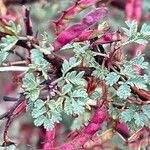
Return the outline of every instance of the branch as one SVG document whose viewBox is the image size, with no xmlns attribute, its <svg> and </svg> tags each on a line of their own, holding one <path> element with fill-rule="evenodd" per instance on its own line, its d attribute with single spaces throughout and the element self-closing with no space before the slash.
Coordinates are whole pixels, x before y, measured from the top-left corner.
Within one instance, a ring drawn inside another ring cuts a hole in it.
<svg viewBox="0 0 150 150">
<path fill-rule="evenodd" d="M 28 70 L 29 68 L 29 67 L 15 66 L 10 66 L 6 67 L 0 67 L 0 72 L 4 72 L 13 71 L 24 72 Z"/>
<path fill-rule="evenodd" d="M 130 88 L 132 89 L 132 90 L 134 94 L 136 94 L 142 99 L 140 100 L 146 101 L 150 101 L 150 91 L 146 91 L 141 89 L 139 89 L 135 86 Z"/>
<path fill-rule="evenodd" d="M 25 100 L 25 97 L 23 96 L 19 98 L 17 102 L 13 105 L 9 111 L 1 115 L 0 116 L 0 120 L 4 119 L 5 118 L 9 118 L 12 114 L 13 116 L 13 114 L 18 106 Z M 15 99 L 15 98 L 14 97 L 14 99 Z"/>
<path fill-rule="evenodd" d="M 15 117 L 21 113 L 22 113 L 25 108 L 26 104 L 27 101 L 26 101 L 24 96 L 21 96 L 18 100 L 11 108 L 8 112 L 5 113 L 0 116 L 0 120 L 6 118 L 7 118 L 7 121 L 5 126 L 4 135 L 3 133 L 4 143 L 3 142 L 2 146 L 8 146 L 12 144 L 14 144 L 14 142 L 13 142 L 8 138 L 7 133 L 8 135 L 8 130 L 10 126 L 10 125 Z"/>
<path fill-rule="evenodd" d="M 17 4 L 22 4 L 31 3 L 36 1 L 40 1 L 38 0 L 3 0 L 6 6 Z"/>
<path fill-rule="evenodd" d="M 30 9 L 27 7 L 25 7 L 24 10 L 25 13 L 24 20 L 26 31 L 26 35 L 32 36 L 33 35 L 32 26 L 32 25 L 30 17 Z"/>
</svg>

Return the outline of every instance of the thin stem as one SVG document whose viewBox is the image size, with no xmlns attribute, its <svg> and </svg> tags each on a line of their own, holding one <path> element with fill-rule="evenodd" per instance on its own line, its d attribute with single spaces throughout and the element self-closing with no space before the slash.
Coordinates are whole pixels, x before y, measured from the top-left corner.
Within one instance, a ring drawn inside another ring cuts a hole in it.
<svg viewBox="0 0 150 150">
<path fill-rule="evenodd" d="M 28 70 L 29 68 L 29 67 L 15 66 L 10 66 L 6 67 L 0 67 L 0 72 L 4 72 L 15 71 L 24 72 Z"/>
</svg>

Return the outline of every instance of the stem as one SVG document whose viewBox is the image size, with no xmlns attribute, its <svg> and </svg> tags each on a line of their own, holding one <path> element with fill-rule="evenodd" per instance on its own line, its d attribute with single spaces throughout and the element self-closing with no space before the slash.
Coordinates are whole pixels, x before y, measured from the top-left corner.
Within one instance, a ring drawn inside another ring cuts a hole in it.
<svg viewBox="0 0 150 150">
<path fill-rule="evenodd" d="M 23 72 L 28 70 L 30 68 L 28 67 L 14 66 L 10 66 L 8 67 L 0 67 L 0 72 L 5 72 L 12 71 L 16 71 Z"/>
</svg>

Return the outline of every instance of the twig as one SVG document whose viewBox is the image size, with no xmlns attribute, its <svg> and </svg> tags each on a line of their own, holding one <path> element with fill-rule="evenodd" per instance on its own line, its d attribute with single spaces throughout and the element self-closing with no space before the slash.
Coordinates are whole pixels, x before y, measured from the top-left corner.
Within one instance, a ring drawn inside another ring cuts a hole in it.
<svg viewBox="0 0 150 150">
<path fill-rule="evenodd" d="M 40 1 L 38 0 L 3 0 L 4 2 L 7 6 L 17 4 L 22 4 L 31 3 L 36 1 Z"/>
<path fill-rule="evenodd" d="M 5 96 L 3 98 L 4 101 L 9 101 L 14 102 L 12 101 L 17 101 L 19 99 L 16 98 Z"/>
<path fill-rule="evenodd" d="M 0 120 L 1 120 L 5 118 L 9 118 L 20 104 L 25 100 L 25 97 L 23 96 L 19 98 L 17 102 L 13 105 L 9 111 L 1 115 L 0 116 Z"/>
<path fill-rule="evenodd" d="M 28 35 L 32 36 L 33 34 L 31 21 L 30 16 L 30 10 L 27 6 L 24 11 L 25 11 L 24 21 L 26 30 L 26 35 Z"/>
<path fill-rule="evenodd" d="M 7 67 L 0 67 L 0 72 L 5 72 L 12 71 L 16 71 L 23 72 L 28 70 L 29 68 L 29 67 L 15 66 L 9 66 Z"/>
</svg>

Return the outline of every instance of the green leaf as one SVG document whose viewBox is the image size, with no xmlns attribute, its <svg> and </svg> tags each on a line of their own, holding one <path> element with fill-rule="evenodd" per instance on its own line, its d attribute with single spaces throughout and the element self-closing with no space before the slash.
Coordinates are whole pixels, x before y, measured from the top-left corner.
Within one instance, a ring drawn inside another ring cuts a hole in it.
<svg viewBox="0 0 150 150">
<path fill-rule="evenodd" d="M 0 51 L 0 64 L 7 59 L 7 58 L 9 54 L 8 52 Z"/>
<path fill-rule="evenodd" d="M 96 68 L 98 67 L 95 68 L 97 69 L 92 72 L 92 76 L 96 76 L 95 77 L 100 79 L 103 80 L 105 79 L 108 73 L 108 71 L 105 67 L 105 69 L 101 69 L 100 67 Z"/>
<path fill-rule="evenodd" d="M 27 73 L 23 79 L 23 84 L 27 89 L 27 90 L 31 91 L 30 90 L 36 89 L 39 85 L 40 83 L 38 79 L 36 79 L 33 73 Z"/>
<path fill-rule="evenodd" d="M 146 83 L 150 85 L 150 71 L 148 74 L 144 74 L 144 77 L 143 77 Z"/>
<path fill-rule="evenodd" d="M 116 118 L 117 116 L 118 118 L 119 113 L 117 108 L 116 108 L 111 105 L 109 107 L 109 113 L 111 116 Z"/>
<path fill-rule="evenodd" d="M 131 91 L 130 86 L 126 85 L 128 84 L 123 84 L 118 88 L 117 93 L 117 95 L 121 98 L 125 99 L 129 96 L 131 95 Z"/>
<path fill-rule="evenodd" d="M 143 39 L 138 39 L 134 41 L 139 44 L 145 45 L 149 42 L 147 40 Z"/>
<path fill-rule="evenodd" d="M 64 61 L 62 65 L 62 71 L 64 75 L 71 69 L 74 67 L 78 66 L 81 62 L 82 61 L 78 61 L 77 58 L 73 57 L 68 60 L 70 61 L 64 60 Z"/>
<path fill-rule="evenodd" d="M 82 114 L 84 111 L 84 107 L 85 103 L 79 100 L 75 100 L 74 98 L 66 97 L 65 103 L 64 106 L 64 110 L 67 115 L 72 115 L 74 113 L 78 114 Z"/>
<path fill-rule="evenodd" d="M 32 116 L 33 118 L 37 118 L 47 112 L 47 109 L 44 107 L 40 108 L 42 109 L 34 108 L 32 112 Z"/>
<path fill-rule="evenodd" d="M 138 51 L 135 57 L 131 60 L 130 61 L 131 64 L 134 65 L 135 65 L 141 68 L 142 69 L 147 69 L 148 67 L 148 62 L 145 62 L 144 59 L 143 53 L 142 55 L 140 51 Z"/>
<path fill-rule="evenodd" d="M 150 36 L 150 26 L 149 26 L 145 23 L 144 23 L 141 28 L 140 33 L 146 36 Z"/>
<path fill-rule="evenodd" d="M 98 100 L 102 95 L 102 89 L 98 87 L 99 88 L 96 88 L 94 92 L 90 95 L 90 99 L 94 100 Z"/>
<path fill-rule="evenodd" d="M 1 38 L 0 45 L 0 64 L 7 59 L 8 55 L 9 55 L 8 51 L 12 49 L 14 47 L 18 40 L 16 37 L 17 36 L 12 36 L 8 35 L 5 37 Z"/>
<path fill-rule="evenodd" d="M 85 86 L 86 84 L 86 83 L 85 79 L 82 78 L 84 74 L 84 72 L 83 71 L 79 73 L 75 72 L 77 71 L 71 71 L 73 72 L 68 72 L 66 75 L 65 79 L 71 82 L 72 84 L 76 85 L 80 85 Z"/>
<path fill-rule="evenodd" d="M 13 21 L 10 21 L 9 20 L 8 25 L 11 29 L 12 32 L 16 34 L 20 33 L 21 31 L 21 25 L 17 25 L 17 27 Z"/>
<path fill-rule="evenodd" d="M 78 116 L 78 117 L 74 119 L 72 123 L 70 128 L 72 129 L 70 130 L 74 130 L 73 131 L 77 129 L 80 129 L 83 125 L 83 124 L 87 123 L 90 119 L 90 112 L 84 112 L 83 114 Z"/>
<path fill-rule="evenodd" d="M 125 67 L 121 69 L 121 74 L 123 75 L 127 75 L 129 77 L 135 77 L 135 76 L 137 73 L 137 71 L 133 69 L 133 68 L 132 64 L 128 63 L 125 63 L 123 66 Z"/>
<path fill-rule="evenodd" d="M 137 76 L 139 77 L 136 77 L 132 79 L 127 80 L 127 82 L 126 83 L 132 86 L 135 86 L 140 89 L 144 89 L 147 90 L 147 86 L 144 84 L 146 84 L 144 78 L 141 76 Z"/>
<path fill-rule="evenodd" d="M 111 86 L 116 83 L 117 83 L 118 79 L 119 81 L 120 75 L 116 74 L 118 73 L 112 72 L 108 74 L 106 78 L 106 83 Z"/>
<path fill-rule="evenodd" d="M 50 117 L 51 115 L 51 121 L 55 123 L 59 123 L 62 119 L 62 116 L 60 112 L 55 110 L 56 111 L 51 111 L 49 115 Z"/>
<path fill-rule="evenodd" d="M 42 52 L 41 52 L 37 49 L 32 49 L 31 52 L 31 57 L 32 65 L 29 67 L 34 68 L 36 69 L 34 70 L 38 70 L 43 72 L 42 73 L 45 79 L 47 79 L 47 76 L 48 78 L 46 71 L 47 73 L 48 68 L 50 67 L 50 63 L 46 60 L 45 61 L 44 56 Z"/>
<path fill-rule="evenodd" d="M 5 37 L 1 38 L 0 46 L 0 50 L 4 52 L 5 50 L 5 52 L 10 50 L 14 47 L 18 40 L 16 36 L 12 36 L 8 35 Z"/>
<path fill-rule="evenodd" d="M 143 107 L 142 105 L 142 110 L 145 115 L 150 119 L 150 105 L 144 105 Z"/>
<path fill-rule="evenodd" d="M 35 117 L 34 124 L 37 126 L 41 126 L 45 121 L 46 117 L 43 115 L 40 116 L 36 118 Z"/>
<path fill-rule="evenodd" d="M 129 61 L 127 61 L 124 63 L 122 68 L 121 69 L 121 73 L 122 75 L 126 75 L 130 78 L 136 78 L 134 77 L 138 75 L 138 71 L 133 68 L 134 66 L 138 67 L 142 69 L 147 69 L 148 67 L 148 62 L 145 62 L 144 60 L 143 53 L 142 55 L 140 51 L 138 51 L 138 52 L 134 58 Z"/>
<path fill-rule="evenodd" d="M 72 97 L 77 98 L 84 98 L 88 97 L 88 95 L 86 91 L 85 90 L 77 89 L 79 90 L 74 90 L 71 94 Z"/>
<path fill-rule="evenodd" d="M 129 28 L 129 32 L 125 33 L 128 35 L 130 39 L 131 38 L 133 37 L 137 34 L 138 24 L 137 22 L 133 20 L 134 21 L 127 21 L 125 22 Z M 127 33 L 128 33 L 129 34 L 127 34 Z"/>
<path fill-rule="evenodd" d="M 53 129 L 54 125 L 54 123 L 59 123 L 62 119 L 62 114 L 61 116 L 62 108 L 61 110 L 59 103 L 58 105 L 57 101 L 53 100 L 41 101 L 43 100 L 39 99 L 34 103 L 34 107 L 32 111 L 32 115 L 34 119 L 34 122 L 36 126 L 39 126 L 43 124 L 45 129 L 49 130 Z"/>
<path fill-rule="evenodd" d="M 135 112 L 134 116 L 135 122 L 137 126 L 143 127 L 145 123 L 145 121 L 149 120 L 148 119 L 144 114 Z"/>
<path fill-rule="evenodd" d="M 50 121 L 50 119 L 48 118 L 46 118 L 43 124 L 45 129 L 50 130 L 52 130 L 54 127 L 54 122 Z"/>
<path fill-rule="evenodd" d="M 124 31 L 124 35 L 125 33 L 128 37 L 128 41 L 125 43 L 123 45 L 134 42 L 140 44 L 145 45 L 147 44 L 149 39 L 150 39 L 150 26 L 148 26 L 145 24 L 143 24 L 141 29 L 140 32 L 137 31 L 138 27 L 138 23 L 136 21 L 132 21 L 131 23 L 130 21 L 126 22 L 126 23 L 129 28 L 130 29 L 122 28 Z"/>
<path fill-rule="evenodd" d="M 32 89 L 34 90 L 30 90 L 29 94 L 29 98 L 32 102 L 33 101 L 37 100 L 40 94 L 40 89 Z"/>
<path fill-rule="evenodd" d="M 123 122 L 127 123 L 125 122 L 129 122 L 133 119 L 131 118 L 134 118 L 135 111 L 134 111 L 130 109 L 127 109 L 120 114 L 120 118 Z"/>
<path fill-rule="evenodd" d="M 35 101 L 34 106 L 35 107 L 38 109 L 41 109 L 45 104 L 45 102 L 43 100 L 39 99 Z"/>
<path fill-rule="evenodd" d="M 71 85 L 73 84 L 68 83 L 70 84 L 65 84 L 62 88 L 62 94 L 65 95 L 66 93 L 70 92 L 73 86 Z"/>
<path fill-rule="evenodd" d="M 34 107 L 34 102 L 32 101 L 28 101 L 28 103 L 26 107 L 27 112 L 28 111 L 32 111 Z"/>
</svg>

